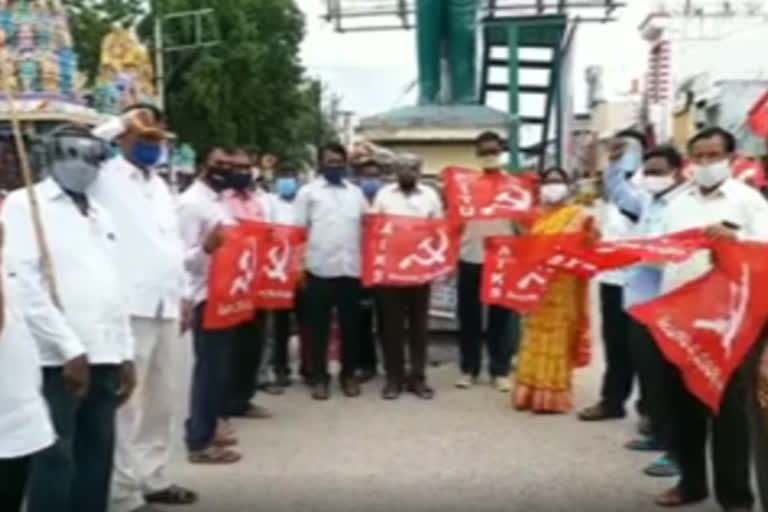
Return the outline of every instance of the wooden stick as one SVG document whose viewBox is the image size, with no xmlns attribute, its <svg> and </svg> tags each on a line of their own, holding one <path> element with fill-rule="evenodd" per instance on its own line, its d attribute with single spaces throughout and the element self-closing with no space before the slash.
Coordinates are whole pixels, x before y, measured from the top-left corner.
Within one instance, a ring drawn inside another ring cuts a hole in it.
<svg viewBox="0 0 768 512">
<path fill-rule="evenodd" d="M 57 289 L 50 252 L 46 240 L 39 203 L 37 197 L 25 143 L 24 143 L 20 120 L 17 113 L 9 82 L 5 74 L 5 67 L 0 64 L 3 68 L 0 72 L 3 84 L 3 88 L 8 101 L 8 110 L 23 178 L 31 209 L 32 220 L 44 278 L 48 286 L 52 301 L 60 309 L 61 303 Z"/>
</svg>

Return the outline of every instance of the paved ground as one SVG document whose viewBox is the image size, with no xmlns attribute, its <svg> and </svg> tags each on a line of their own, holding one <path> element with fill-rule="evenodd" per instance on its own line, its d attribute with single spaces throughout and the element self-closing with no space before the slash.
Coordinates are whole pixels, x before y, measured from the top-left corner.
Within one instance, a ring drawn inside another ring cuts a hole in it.
<svg viewBox="0 0 768 512">
<path fill-rule="evenodd" d="M 513 411 L 508 406 L 508 397 L 483 386 L 465 392 L 452 388 L 455 371 L 452 348 L 436 346 L 431 355 L 445 364 L 431 370 L 431 379 L 438 393 L 434 402 L 424 402 L 407 396 L 396 402 L 385 402 L 378 398 L 379 382 L 368 384 L 362 399 L 345 399 L 337 392 L 329 403 L 313 403 L 300 385 L 281 397 L 262 397 L 258 401 L 276 413 L 273 419 L 237 423 L 245 458 L 239 466 L 196 468 L 185 463 L 180 449 L 172 471 L 179 481 L 201 491 L 202 503 L 183 512 L 300 512 L 476 511 L 480 512 L 597 511 L 634 511 L 657 510 L 651 504 L 652 497 L 670 483 L 642 477 L 640 470 L 652 456 L 628 453 L 620 446 L 633 434 L 634 420 L 586 425 L 569 416 L 534 416 Z M 576 380 L 578 407 L 591 404 L 596 394 L 601 369 L 599 353 L 596 365 L 579 373 Z M 710 512 L 717 509 L 710 504 L 690 510 Z"/>
</svg>

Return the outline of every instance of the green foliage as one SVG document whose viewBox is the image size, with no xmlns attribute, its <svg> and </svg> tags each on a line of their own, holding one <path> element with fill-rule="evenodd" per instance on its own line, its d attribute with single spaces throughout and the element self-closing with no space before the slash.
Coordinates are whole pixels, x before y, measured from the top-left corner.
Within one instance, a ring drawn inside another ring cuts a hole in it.
<svg viewBox="0 0 768 512">
<path fill-rule="evenodd" d="M 139 35 L 148 46 L 153 47 L 153 17 L 141 10 L 150 4 L 163 14 L 195 10 L 208 7 L 214 9 L 213 15 L 204 18 L 203 41 L 218 40 L 216 46 L 166 53 L 166 103 L 171 129 L 179 135 L 180 140 L 191 143 L 198 152 L 218 143 L 253 146 L 278 155 L 283 162 L 293 165 L 310 164 L 313 156 L 309 146 L 316 146 L 335 135 L 321 108 L 322 86 L 307 78 L 299 58 L 300 46 L 304 36 L 304 17 L 293 0 L 156 0 L 152 3 L 141 0 L 68 0 L 74 37 L 83 68 L 93 80 L 97 71 L 101 39 L 116 21 L 139 22 Z M 164 44 L 168 48 L 196 43 L 195 24 L 192 17 L 166 20 Z"/>
<path fill-rule="evenodd" d="M 205 30 L 204 39 L 215 38 L 220 42 L 214 47 L 170 54 L 167 62 L 166 101 L 173 128 L 183 140 L 189 141 L 200 150 L 217 143 L 253 146 L 277 154 L 283 161 L 295 165 L 309 162 L 308 144 L 315 144 L 330 131 L 319 106 L 319 85 L 307 80 L 299 58 L 300 45 L 304 35 L 304 16 L 292 0 L 217 0 L 214 5 L 213 30 Z M 166 24 L 166 46 L 194 43 L 194 24 L 181 21 Z M 204 7 L 194 0 L 168 0 L 163 3 L 164 12 L 176 12 Z"/>
<path fill-rule="evenodd" d="M 87 73 L 90 81 L 94 80 L 98 71 L 101 39 L 117 24 L 129 26 L 136 22 L 145 12 L 143 0 L 63 0 L 63 5 L 67 6 L 70 16 L 70 25 L 76 51 L 79 57 L 79 66 L 81 71 Z"/>
</svg>

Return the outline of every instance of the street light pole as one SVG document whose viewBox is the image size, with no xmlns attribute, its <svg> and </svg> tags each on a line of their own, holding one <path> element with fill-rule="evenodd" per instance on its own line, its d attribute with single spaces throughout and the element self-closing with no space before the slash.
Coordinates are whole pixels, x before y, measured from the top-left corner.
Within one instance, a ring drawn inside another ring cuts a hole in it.
<svg viewBox="0 0 768 512">
<path fill-rule="evenodd" d="M 160 4 L 161 0 L 151 0 L 151 10 L 154 20 L 154 42 L 155 64 L 155 77 L 159 108 L 165 110 L 165 84 L 163 26 L 163 14 L 160 9 Z"/>
</svg>

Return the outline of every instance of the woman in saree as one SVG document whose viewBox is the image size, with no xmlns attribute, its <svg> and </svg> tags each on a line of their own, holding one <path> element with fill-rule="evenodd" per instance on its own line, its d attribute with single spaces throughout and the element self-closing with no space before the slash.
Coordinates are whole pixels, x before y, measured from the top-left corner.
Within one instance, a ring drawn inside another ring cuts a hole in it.
<svg viewBox="0 0 768 512">
<path fill-rule="evenodd" d="M 513 406 L 520 410 L 530 410 L 537 413 L 566 413 L 572 408 L 572 378 L 573 368 L 587 365 L 589 357 L 588 317 L 587 313 L 588 295 L 586 282 L 568 274 L 558 273 L 535 311 L 524 316 L 522 331 L 523 335 L 516 373 L 516 384 L 512 393 Z M 583 231 L 591 234 L 591 218 L 583 207 L 572 202 L 573 190 L 569 177 L 563 169 L 551 168 L 540 174 L 540 197 L 543 213 L 534 223 L 530 231 L 531 235 L 559 235 Z"/>
</svg>

